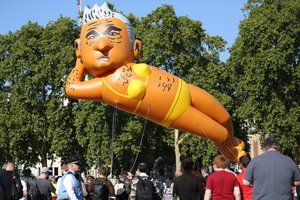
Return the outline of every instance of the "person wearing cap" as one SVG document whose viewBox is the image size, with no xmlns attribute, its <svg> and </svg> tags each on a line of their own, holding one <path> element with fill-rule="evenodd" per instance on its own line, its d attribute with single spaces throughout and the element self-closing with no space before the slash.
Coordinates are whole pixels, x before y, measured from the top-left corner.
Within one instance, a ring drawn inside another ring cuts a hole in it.
<svg viewBox="0 0 300 200">
<path fill-rule="evenodd" d="M 39 190 L 41 195 L 40 196 L 40 200 L 51 200 L 51 192 L 55 193 L 56 191 L 55 187 L 53 186 L 49 180 L 49 173 L 52 172 L 48 167 L 42 167 L 41 169 L 41 173 L 39 177 L 38 177 L 36 182 L 38 190 Z"/>
<path fill-rule="evenodd" d="M 81 165 L 79 160 L 77 159 L 72 159 L 68 161 L 67 160 L 68 170 L 64 175 L 62 178 L 61 183 L 58 189 L 58 197 L 57 199 L 61 200 L 65 199 L 72 200 L 84 200 L 81 181 L 76 177 L 76 173 L 79 172 L 80 168 Z"/>
<path fill-rule="evenodd" d="M 264 153 L 252 159 L 247 168 L 243 181 L 243 185 L 249 186 L 253 186 L 252 199 L 280 200 L 287 199 L 292 199 L 292 189 L 293 185 L 300 185 L 300 174 L 294 161 L 290 157 L 283 155 L 279 152 L 279 146 L 275 138 L 270 136 L 265 139 L 263 146 Z"/>
</svg>

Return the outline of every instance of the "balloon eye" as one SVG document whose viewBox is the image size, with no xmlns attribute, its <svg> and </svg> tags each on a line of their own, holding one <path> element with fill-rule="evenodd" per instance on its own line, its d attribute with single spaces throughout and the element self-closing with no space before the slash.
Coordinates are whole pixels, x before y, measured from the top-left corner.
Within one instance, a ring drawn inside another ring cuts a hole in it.
<svg viewBox="0 0 300 200">
<path fill-rule="evenodd" d="M 87 39 L 94 39 L 96 37 L 93 35 L 89 35 L 91 36 L 87 37 Z"/>
<path fill-rule="evenodd" d="M 120 35 L 120 31 L 112 31 L 108 34 L 111 36 L 113 36 Z"/>
</svg>

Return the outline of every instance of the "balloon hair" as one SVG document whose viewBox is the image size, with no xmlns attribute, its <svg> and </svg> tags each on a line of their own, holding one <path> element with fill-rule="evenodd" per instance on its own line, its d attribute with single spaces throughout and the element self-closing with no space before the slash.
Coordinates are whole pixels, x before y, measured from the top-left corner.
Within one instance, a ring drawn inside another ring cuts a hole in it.
<svg viewBox="0 0 300 200">
<path fill-rule="evenodd" d="M 107 18 L 116 18 L 122 21 L 125 25 L 127 29 L 130 39 L 131 48 L 133 51 L 133 47 L 135 38 L 132 26 L 131 25 L 129 20 L 123 15 L 119 13 L 115 12 L 112 11 L 108 6 L 106 2 L 104 2 L 100 8 L 97 4 L 94 5 L 92 9 L 85 7 L 83 15 L 83 25 L 91 21 L 95 20 L 99 20 Z"/>
</svg>

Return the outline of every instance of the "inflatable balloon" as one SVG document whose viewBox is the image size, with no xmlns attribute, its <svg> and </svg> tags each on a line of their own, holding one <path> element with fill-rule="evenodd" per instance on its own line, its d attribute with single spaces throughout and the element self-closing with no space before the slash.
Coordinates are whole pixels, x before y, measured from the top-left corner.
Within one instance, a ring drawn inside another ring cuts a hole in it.
<svg viewBox="0 0 300 200">
<path fill-rule="evenodd" d="M 105 2 L 100 8 L 97 4 L 91 9 L 85 8 L 83 16 L 83 23 L 80 38 L 75 41 L 77 62 L 75 66 L 68 77 L 66 85 L 66 93 L 69 97 L 86 100 L 103 101 L 116 108 L 145 118 L 166 127 L 170 127 L 185 131 L 211 140 L 215 144 L 222 154 L 231 160 L 237 162 L 240 156 L 245 155 L 243 142 L 233 136 L 233 127 L 230 115 L 226 110 L 214 97 L 204 90 L 188 83 L 177 77 L 158 68 L 143 63 L 137 64 L 133 63 L 135 58 L 139 58 L 142 48 L 142 43 L 134 37 L 133 30 L 128 19 L 124 16 L 109 9 Z M 94 77 L 85 81 L 85 74 L 89 74 Z"/>
</svg>

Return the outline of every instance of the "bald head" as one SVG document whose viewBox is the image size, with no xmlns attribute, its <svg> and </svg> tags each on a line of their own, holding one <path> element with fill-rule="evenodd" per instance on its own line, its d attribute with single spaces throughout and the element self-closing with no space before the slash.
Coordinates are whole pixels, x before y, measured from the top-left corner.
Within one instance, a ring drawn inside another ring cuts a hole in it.
<svg viewBox="0 0 300 200">
<path fill-rule="evenodd" d="M 8 163 L 6 167 L 6 171 L 14 171 L 14 164 L 12 163 Z"/>
</svg>

